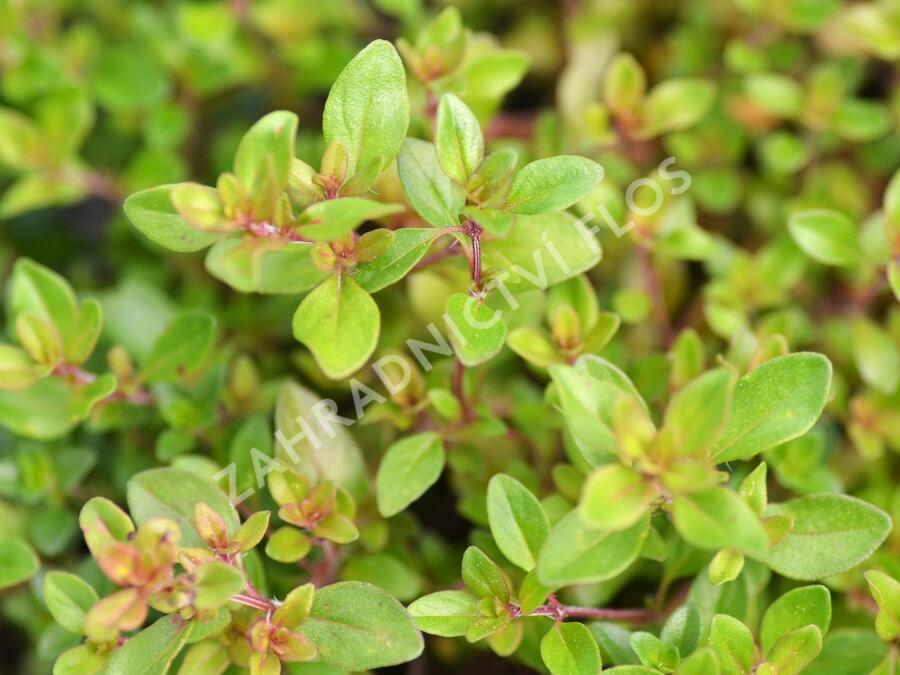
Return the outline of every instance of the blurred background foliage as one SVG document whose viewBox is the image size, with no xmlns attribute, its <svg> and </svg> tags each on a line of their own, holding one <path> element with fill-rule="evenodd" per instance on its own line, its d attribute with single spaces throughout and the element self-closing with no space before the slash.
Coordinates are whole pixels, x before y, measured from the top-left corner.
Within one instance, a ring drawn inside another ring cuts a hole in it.
<svg viewBox="0 0 900 675">
<path fill-rule="evenodd" d="M 0 277 L 7 279 L 14 260 L 25 255 L 62 273 L 81 294 L 102 299 L 106 328 L 97 360 L 115 343 L 141 354 L 179 308 L 209 309 L 219 317 L 220 350 L 188 399 L 176 398 L 162 419 L 99 420 L 61 440 L 42 442 L 0 431 L 0 535 L 23 535 L 43 557 L 101 583 L 99 573 L 83 556 L 75 514 L 88 495 L 120 496 L 131 474 L 174 457 L 226 464 L 235 428 L 216 408 L 223 386 L 242 415 L 241 391 L 261 386 L 251 408 L 266 413 L 274 403 L 275 378 L 290 372 L 346 402 L 346 389 L 323 378 L 289 333 L 295 298 L 237 294 L 206 274 L 201 255 L 165 255 L 127 223 L 120 206 L 126 195 L 149 186 L 192 179 L 208 184 L 230 165 L 240 135 L 268 110 L 287 109 L 299 114 L 298 156 L 312 163 L 322 154 L 321 115 L 328 89 L 349 58 L 375 37 L 397 40 L 408 69 L 413 115 L 411 134 L 425 130 L 437 96 L 449 90 L 461 95 L 481 119 L 491 148 L 515 147 L 525 159 L 563 152 L 586 154 L 603 164 L 607 178 L 577 209 L 599 222 L 605 260 L 589 273 L 602 308 L 618 312 L 625 324 L 603 354 L 626 368 L 648 402 L 662 401 L 672 378 L 670 348 L 693 349 L 693 338 L 674 341 L 688 327 L 700 334 L 700 358 L 720 353 L 739 368 L 770 355 L 810 348 L 827 354 L 837 368 L 830 414 L 810 435 L 766 454 L 784 491 L 852 491 L 900 517 L 896 454 L 900 449 L 900 311 L 891 291 L 900 294 L 900 185 L 884 194 L 900 163 L 900 3 L 829 0 L 471 0 L 454 3 L 472 33 L 462 62 L 450 37 L 442 46 L 417 37 L 446 4 L 407 0 L 241 0 L 224 1 L 0 0 Z M 506 350 L 481 384 L 483 400 L 508 402 L 510 428 L 486 457 L 462 449 L 450 458 L 455 498 L 447 485 L 393 525 L 395 547 L 417 550 L 404 558 L 402 600 L 456 579 L 460 546 L 466 542 L 467 520 L 484 524 L 483 485 L 498 465 L 530 484 L 548 480 L 551 457 L 546 440 L 560 421 L 543 414 L 542 389 Z M 45 673 L 66 641 L 33 594 L 4 594 L 0 643 L 4 672 Z M 388 352 L 442 309 L 461 269 L 416 274 L 378 297 L 385 319 L 379 350 Z M 407 401 L 393 400 L 357 432 L 369 461 L 395 436 L 393 424 L 409 424 Z M 804 223 L 790 218 L 810 209 L 825 209 L 846 221 L 835 258 L 833 242 L 804 237 Z M 625 204 L 629 185 L 642 177 L 666 187 L 662 205 L 647 216 Z M 690 189 L 675 198 L 659 163 L 670 155 L 690 177 Z M 386 200 L 404 201 L 395 173 L 389 171 L 377 188 Z M 898 574 L 896 530 L 880 563 Z M 659 93 L 654 86 L 688 78 L 699 87 Z M 586 587 L 580 600 L 602 602 L 611 589 Z M 453 663 L 460 645 L 440 642 L 441 658 Z M 518 436 L 538 439 L 527 465 Z M 619 238 L 602 221 L 636 225 Z M 185 443 L 161 432 L 193 427 Z"/>
</svg>

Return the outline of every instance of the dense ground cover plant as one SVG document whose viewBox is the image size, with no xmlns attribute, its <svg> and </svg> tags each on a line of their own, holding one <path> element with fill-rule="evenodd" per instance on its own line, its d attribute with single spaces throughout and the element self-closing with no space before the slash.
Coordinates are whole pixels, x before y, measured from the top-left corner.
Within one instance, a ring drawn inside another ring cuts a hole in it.
<svg viewBox="0 0 900 675">
<path fill-rule="evenodd" d="M 258 2 L 0 3 L 0 255 L 5 271 L 0 371 L 0 632 L 3 672 L 72 674 L 343 673 L 399 666 L 430 673 L 483 669 L 574 675 L 895 673 L 900 659 L 897 454 L 900 449 L 900 79 L 900 9 L 895 2 L 728 1 L 724 3 L 482 2 L 435 8 L 415 0 L 324 3 L 264 0 Z"/>
</svg>

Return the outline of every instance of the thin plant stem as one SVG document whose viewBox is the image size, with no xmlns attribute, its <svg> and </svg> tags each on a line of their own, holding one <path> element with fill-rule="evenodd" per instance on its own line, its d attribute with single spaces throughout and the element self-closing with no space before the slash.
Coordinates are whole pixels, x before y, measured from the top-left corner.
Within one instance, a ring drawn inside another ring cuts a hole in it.
<svg viewBox="0 0 900 675">
<path fill-rule="evenodd" d="M 464 421 L 471 421 L 476 417 L 466 396 L 464 388 L 464 384 L 465 366 L 457 356 L 454 364 L 453 385 L 453 393 L 461 404 L 463 417 Z"/>
<path fill-rule="evenodd" d="M 651 299 L 653 313 L 663 347 L 668 350 L 674 340 L 674 336 L 668 309 L 660 278 L 652 262 L 650 251 L 645 244 L 638 242 L 637 247 L 637 257 L 645 287 Z"/>
</svg>

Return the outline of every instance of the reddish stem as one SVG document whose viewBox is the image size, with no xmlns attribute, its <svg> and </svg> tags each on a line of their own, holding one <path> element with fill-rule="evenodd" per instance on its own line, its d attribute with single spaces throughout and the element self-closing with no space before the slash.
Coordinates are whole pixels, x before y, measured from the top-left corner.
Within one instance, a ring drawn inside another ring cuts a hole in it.
<svg viewBox="0 0 900 675">
<path fill-rule="evenodd" d="M 433 254 L 422 259 L 414 266 L 412 271 L 415 272 L 428 267 L 441 261 L 457 253 L 456 244 L 457 246 L 458 241 L 454 240 L 449 246 Z"/>
<path fill-rule="evenodd" d="M 54 367 L 53 374 L 62 377 L 67 378 L 79 385 L 84 385 L 92 383 L 97 377 L 93 374 L 84 370 L 78 366 L 73 364 L 62 363 Z"/>
<path fill-rule="evenodd" d="M 125 196 L 121 188 L 113 179 L 106 175 L 98 172 L 89 172 L 84 177 L 84 187 L 90 194 L 110 202 L 114 203 L 122 201 Z"/>
<path fill-rule="evenodd" d="M 529 616 L 546 616 L 559 621 L 570 619 L 609 620 L 640 624 L 654 623 L 663 620 L 682 604 L 689 590 L 689 586 L 685 584 L 662 609 L 625 608 L 597 608 L 562 605 L 553 594 L 549 595 L 547 604 L 537 608 L 531 612 Z M 511 613 L 514 617 L 519 615 L 520 609 L 516 606 L 510 606 Z"/>
<path fill-rule="evenodd" d="M 232 601 L 233 601 L 246 606 L 267 612 L 272 611 L 278 607 L 273 603 L 263 598 L 258 598 L 246 593 L 239 593 L 231 597 Z"/>
<path fill-rule="evenodd" d="M 333 542 L 323 539 L 314 539 L 321 549 L 323 554 L 323 561 L 311 571 L 311 575 L 310 582 L 317 588 L 327 585 L 333 582 L 339 566 L 341 558 L 339 551 Z"/>
<path fill-rule="evenodd" d="M 649 250 L 644 244 L 639 242 L 636 251 L 638 260 L 646 289 L 651 298 L 654 316 L 658 329 L 663 347 L 667 349 L 671 346 L 674 336 L 668 309 L 661 282 L 656 270 L 653 265 Z"/>
<path fill-rule="evenodd" d="M 468 422 L 475 419 L 475 414 L 469 403 L 464 390 L 464 381 L 465 367 L 459 358 L 456 358 L 454 366 L 453 383 L 453 393 L 459 401 L 462 407 L 463 419 Z"/>
<path fill-rule="evenodd" d="M 659 613 L 651 610 L 634 608 L 625 609 L 605 608 L 596 608 L 560 605 L 556 607 L 546 605 L 533 610 L 529 616 L 547 616 L 560 621 L 571 618 L 577 618 L 597 620 L 613 620 L 637 623 L 649 623 L 659 619 Z"/>
<path fill-rule="evenodd" d="M 476 291 L 480 291 L 482 287 L 482 267 L 480 238 L 483 232 L 483 228 L 474 220 L 468 219 L 464 224 L 462 230 L 470 239 L 472 247 L 470 263 L 471 269 L 471 276 L 475 286 Z"/>
<path fill-rule="evenodd" d="M 52 375 L 69 379 L 78 386 L 85 386 L 95 381 L 96 375 L 73 364 L 62 363 L 53 368 Z M 122 389 L 118 389 L 104 399 L 107 402 L 125 401 L 140 406 L 151 406 L 154 402 L 153 396 L 149 391 L 141 389 L 129 393 Z"/>
</svg>

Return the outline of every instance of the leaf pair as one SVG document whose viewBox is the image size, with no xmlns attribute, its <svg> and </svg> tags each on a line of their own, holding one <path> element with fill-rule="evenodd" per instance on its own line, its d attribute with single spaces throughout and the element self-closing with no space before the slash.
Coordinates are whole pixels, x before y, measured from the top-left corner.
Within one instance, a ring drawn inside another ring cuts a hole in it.
<svg viewBox="0 0 900 675">
<path fill-rule="evenodd" d="M 404 191 L 411 205 L 426 222 L 441 228 L 458 227 L 462 217 L 471 218 L 494 234 L 503 235 L 512 222 L 509 216 L 515 214 L 534 215 L 568 208 L 596 186 L 603 176 L 602 168 L 593 161 L 577 156 L 561 156 L 533 161 L 514 174 L 516 156 L 508 151 L 501 151 L 485 156 L 484 138 L 477 120 L 471 110 L 459 99 L 451 94 L 445 94 L 438 107 L 434 144 L 415 139 L 407 139 L 399 151 L 398 168 Z M 467 204 L 474 205 L 474 209 L 466 209 Z"/>
</svg>

